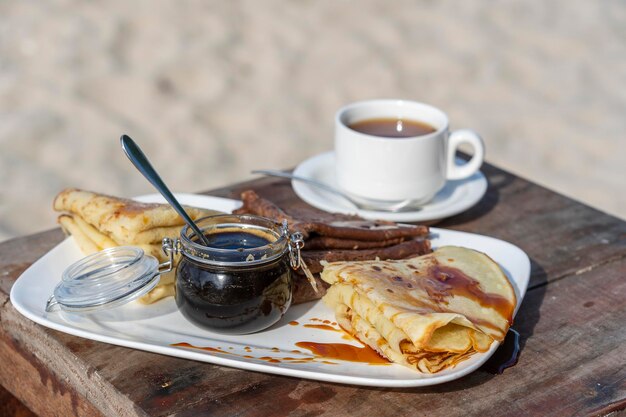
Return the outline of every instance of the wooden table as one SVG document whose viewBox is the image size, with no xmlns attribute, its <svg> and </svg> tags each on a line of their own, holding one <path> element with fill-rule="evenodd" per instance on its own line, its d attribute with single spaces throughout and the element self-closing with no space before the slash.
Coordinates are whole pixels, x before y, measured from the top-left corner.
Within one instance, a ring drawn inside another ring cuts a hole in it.
<svg viewBox="0 0 626 417">
<path fill-rule="evenodd" d="M 39 415 L 127 416 L 162 415 L 193 416 L 339 415 L 394 416 L 498 416 L 531 415 L 550 416 L 626 414 L 626 222 L 598 211 L 487 164 L 483 169 L 489 181 L 489 190 L 478 206 L 437 226 L 484 234 L 514 243 L 527 252 L 532 262 L 530 285 L 514 325 L 522 336 L 522 350 L 518 365 L 497 376 L 479 370 L 461 379 L 437 386 L 411 389 L 381 389 L 341 385 L 244 371 L 138 351 L 79 338 L 42 327 L 21 316 L 9 302 L 10 287 L 23 271 L 64 237 L 58 229 L 0 243 L 0 383 Z M 212 195 L 236 197 L 242 189 L 255 188 L 262 196 L 270 196 L 282 206 L 306 205 L 297 199 L 286 181 L 263 179 L 212 191 Z"/>
</svg>

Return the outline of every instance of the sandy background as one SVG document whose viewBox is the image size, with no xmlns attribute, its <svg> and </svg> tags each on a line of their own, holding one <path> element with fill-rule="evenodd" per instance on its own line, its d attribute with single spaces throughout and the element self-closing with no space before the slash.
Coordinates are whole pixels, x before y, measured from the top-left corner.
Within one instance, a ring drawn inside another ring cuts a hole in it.
<svg viewBox="0 0 626 417">
<path fill-rule="evenodd" d="M 621 1 L 484 2 L 474 1 L 235 1 L 152 1 L 4 0 L 0 6 L 0 240 L 53 227 L 56 219 L 49 206 L 53 197 L 62 187 L 73 186 L 125 196 L 153 192 L 150 186 L 123 156 L 117 141 L 122 132 L 135 137 L 175 192 L 199 191 L 249 178 L 251 169 L 289 167 L 310 156 L 332 148 L 332 115 L 342 104 L 361 99 L 387 97 L 412 99 L 433 104 L 449 112 L 453 127 L 470 127 L 480 132 L 486 140 L 488 161 L 621 217 L 626 217 L 626 5 Z"/>
</svg>

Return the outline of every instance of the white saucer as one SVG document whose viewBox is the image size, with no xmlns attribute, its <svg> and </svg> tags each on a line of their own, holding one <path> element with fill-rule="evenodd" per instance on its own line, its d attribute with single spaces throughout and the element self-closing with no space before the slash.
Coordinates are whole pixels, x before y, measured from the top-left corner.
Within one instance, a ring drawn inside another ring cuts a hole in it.
<svg viewBox="0 0 626 417">
<path fill-rule="evenodd" d="M 303 182 L 292 181 L 292 186 L 296 194 L 303 200 L 314 207 L 328 212 L 350 214 L 356 214 L 367 219 L 377 219 L 401 222 L 412 222 L 438 220 L 458 214 L 473 206 L 483 197 L 487 189 L 487 181 L 482 172 L 478 171 L 474 175 L 462 180 L 448 181 L 442 190 L 428 203 L 423 206 L 421 210 L 393 213 L 380 211 L 358 210 L 340 197 L 324 191 Z M 298 165 L 294 172 L 295 175 L 307 177 L 317 180 L 338 188 L 335 176 L 335 159 L 334 150 L 310 158 Z M 457 163 L 462 164 L 463 160 L 457 158 Z"/>
</svg>

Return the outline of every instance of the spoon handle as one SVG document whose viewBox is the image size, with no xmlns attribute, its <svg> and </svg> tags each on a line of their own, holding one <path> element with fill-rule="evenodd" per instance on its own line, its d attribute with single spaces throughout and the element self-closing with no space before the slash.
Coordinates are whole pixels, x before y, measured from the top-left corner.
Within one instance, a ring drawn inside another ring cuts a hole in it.
<svg viewBox="0 0 626 417">
<path fill-rule="evenodd" d="M 140 147 L 127 135 L 122 135 L 120 141 L 122 148 L 131 162 L 142 174 L 160 193 L 192 229 L 199 239 L 203 241 L 205 245 L 209 244 L 206 237 L 182 207 L 154 169 Z"/>
<path fill-rule="evenodd" d="M 257 174 L 261 174 L 263 175 L 290 179 L 307 183 L 329 192 L 333 193 L 342 197 L 352 204 L 356 205 L 354 201 L 345 193 L 321 182 L 304 177 L 299 176 L 281 171 L 273 170 L 254 170 L 250 173 Z"/>
<path fill-rule="evenodd" d="M 260 174 L 268 176 L 290 179 L 307 183 L 326 191 L 332 193 L 341 197 L 357 209 L 364 210 L 395 213 L 395 212 L 416 211 L 422 210 L 422 206 L 418 206 L 412 203 L 410 199 L 391 201 L 378 200 L 374 199 L 369 199 L 352 195 L 349 193 L 338 189 L 316 180 L 277 170 L 252 170 L 252 174 Z"/>
</svg>

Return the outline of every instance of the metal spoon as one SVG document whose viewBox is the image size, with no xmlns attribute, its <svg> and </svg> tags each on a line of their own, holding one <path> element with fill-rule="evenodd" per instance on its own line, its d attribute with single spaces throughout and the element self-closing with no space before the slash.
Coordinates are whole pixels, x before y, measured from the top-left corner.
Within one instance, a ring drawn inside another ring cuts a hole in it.
<svg viewBox="0 0 626 417">
<path fill-rule="evenodd" d="M 162 180 L 138 145 L 127 135 L 122 135 L 120 141 L 122 148 L 129 159 L 133 164 L 143 175 L 160 193 L 165 199 L 183 219 L 203 243 L 208 246 L 209 243 L 206 237 L 194 222 L 188 215 Z"/>
<path fill-rule="evenodd" d="M 415 204 L 414 200 L 409 199 L 405 200 L 383 200 L 360 197 L 340 190 L 329 185 L 310 178 L 303 177 L 281 171 L 273 170 L 254 170 L 250 173 L 275 177 L 286 178 L 307 183 L 326 191 L 340 196 L 357 208 L 361 210 L 393 212 L 408 211 L 418 211 L 423 208 Z"/>
</svg>

